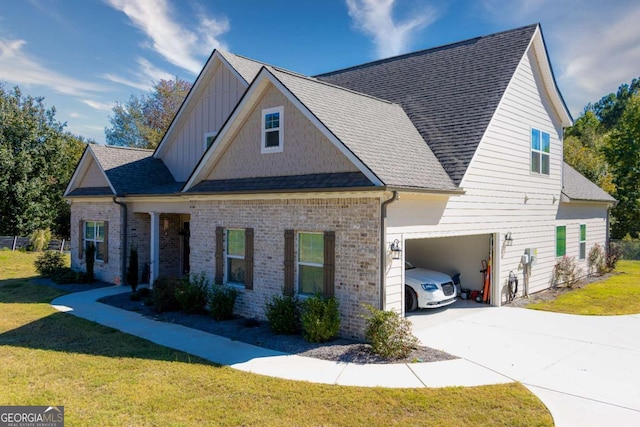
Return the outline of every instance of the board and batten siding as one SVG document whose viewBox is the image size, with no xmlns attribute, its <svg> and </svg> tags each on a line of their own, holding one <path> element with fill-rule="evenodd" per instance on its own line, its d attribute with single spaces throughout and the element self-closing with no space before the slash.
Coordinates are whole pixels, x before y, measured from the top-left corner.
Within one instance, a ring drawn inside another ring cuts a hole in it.
<svg viewBox="0 0 640 427">
<path fill-rule="evenodd" d="M 561 122 L 545 90 L 532 47 L 522 59 L 460 184 L 466 194 L 447 198 L 423 195 L 401 194 L 399 201 L 389 206 L 387 224 L 387 246 L 397 238 L 403 243 L 405 239 L 489 234 L 499 237 L 496 242 L 499 259 L 493 261 L 498 266 L 496 278 L 501 294 L 501 301 L 505 300 L 507 279 L 510 271 L 517 273 L 522 284 L 522 270 L 518 269 L 522 255 L 526 248 L 537 249 L 537 261 L 533 264 L 529 287 L 529 293 L 549 288 L 553 269 L 557 260 L 555 255 L 555 228 L 558 222 L 561 195 L 563 155 Z M 531 136 L 532 127 L 550 134 L 550 175 L 530 173 Z M 386 308 L 402 311 L 403 282 L 401 261 L 394 261 L 387 271 Z M 595 242 L 604 243 L 606 206 L 589 213 L 587 251 Z M 510 231 L 514 240 L 510 246 L 504 245 L 504 236 Z M 567 251 L 577 252 L 578 241 L 569 243 L 568 237 Z M 572 225 L 567 227 L 567 237 L 577 233 Z M 574 217 L 585 215 L 567 206 Z M 573 218 L 571 224 L 581 223 L 578 219 Z M 481 260 L 470 260 L 474 265 Z"/>
<path fill-rule="evenodd" d="M 162 159 L 177 181 L 186 181 L 205 151 L 205 134 L 219 131 L 226 120 L 229 116 L 247 87 L 227 66 L 219 62 L 213 69 L 212 76 L 207 84 L 202 86 L 195 95 L 196 101 L 190 103 L 189 108 L 181 113 L 181 117 L 176 127 L 171 133 L 168 148 L 163 150 Z"/>
</svg>

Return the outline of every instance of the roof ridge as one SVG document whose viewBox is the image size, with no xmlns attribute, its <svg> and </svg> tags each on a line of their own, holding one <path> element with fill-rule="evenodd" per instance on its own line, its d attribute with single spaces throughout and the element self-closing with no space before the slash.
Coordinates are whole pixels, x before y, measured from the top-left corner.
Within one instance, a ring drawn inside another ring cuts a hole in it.
<svg viewBox="0 0 640 427">
<path fill-rule="evenodd" d="M 315 83 L 321 84 L 330 87 L 343 91 L 348 92 L 360 96 L 368 98 L 388 104 L 397 106 L 401 108 L 401 106 L 397 103 L 392 102 L 372 95 L 357 91 L 341 86 L 324 81 L 311 76 L 309 76 L 276 67 L 271 67 L 273 70 L 296 77 Z"/>
<path fill-rule="evenodd" d="M 472 41 L 480 40 L 502 35 L 508 33 L 519 31 L 539 26 L 539 23 L 535 23 L 516 28 L 485 35 L 478 36 L 455 42 L 410 52 L 394 56 L 383 58 L 376 60 L 356 65 L 343 68 L 312 76 L 313 77 L 319 77 L 330 76 L 334 74 L 339 74 L 348 71 L 355 70 L 384 63 L 402 59 L 448 48 L 466 44 Z"/>
<path fill-rule="evenodd" d="M 90 147 L 98 146 L 100 147 L 117 149 L 130 150 L 149 152 L 153 153 L 155 149 L 148 149 L 137 147 L 120 146 L 103 144 L 89 144 Z"/>
</svg>

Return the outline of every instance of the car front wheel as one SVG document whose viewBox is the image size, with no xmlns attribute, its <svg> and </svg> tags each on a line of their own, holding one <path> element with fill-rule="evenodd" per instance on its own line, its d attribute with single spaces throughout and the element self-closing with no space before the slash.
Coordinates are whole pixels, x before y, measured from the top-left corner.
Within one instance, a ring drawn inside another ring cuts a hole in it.
<svg viewBox="0 0 640 427">
<path fill-rule="evenodd" d="M 405 285 L 405 312 L 411 312 L 416 310 L 418 305 L 417 296 L 414 290 L 410 287 Z"/>
</svg>

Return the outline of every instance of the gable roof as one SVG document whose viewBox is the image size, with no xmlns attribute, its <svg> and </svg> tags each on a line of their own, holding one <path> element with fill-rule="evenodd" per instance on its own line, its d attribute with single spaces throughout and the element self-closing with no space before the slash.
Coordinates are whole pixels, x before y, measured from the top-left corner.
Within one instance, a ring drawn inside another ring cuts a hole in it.
<svg viewBox="0 0 640 427">
<path fill-rule="evenodd" d="M 178 192 L 181 187 L 181 183 L 176 183 L 168 169 L 161 160 L 153 158 L 153 150 L 91 144 L 86 148 L 99 164 L 113 190 L 108 194 L 120 196 L 131 194 L 168 194 Z M 68 194 L 68 196 L 99 195 L 107 195 L 102 192 L 78 188 Z"/>
<path fill-rule="evenodd" d="M 460 191 L 452 182 L 429 148 L 424 142 L 402 108 L 398 105 L 311 78 L 272 67 L 265 66 L 252 83 L 234 112 L 187 182 L 183 191 L 187 191 L 202 181 L 215 164 L 219 155 L 231 141 L 234 129 L 253 108 L 252 102 L 258 100 L 270 82 L 285 96 L 344 154 L 350 159 L 373 184 L 406 188 L 425 189 L 436 191 L 456 192 Z"/>
<path fill-rule="evenodd" d="M 607 193 L 598 186 L 592 182 L 566 163 L 563 163 L 563 183 L 562 194 L 570 200 L 583 201 L 594 201 L 601 202 L 616 203 L 616 199 Z"/>
<path fill-rule="evenodd" d="M 539 26 L 531 25 L 520 28 L 365 64 L 316 76 L 320 80 L 400 104 L 455 184 L 459 185 L 508 85 Z"/>
</svg>

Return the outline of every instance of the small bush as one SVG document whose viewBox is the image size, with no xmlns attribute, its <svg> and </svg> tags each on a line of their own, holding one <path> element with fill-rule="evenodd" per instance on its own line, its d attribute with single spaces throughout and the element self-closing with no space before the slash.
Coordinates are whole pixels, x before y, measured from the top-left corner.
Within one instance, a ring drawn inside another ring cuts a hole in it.
<svg viewBox="0 0 640 427">
<path fill-rule="evenodd" d="M 152 292 L 147 288 L 141 288 L 130 294 L 130 300 L 133 301 L 145 301 L 145 306 L 150 304 L 146 304 L 147 301 L 151 299 Z"/>
<path fill-rule="evenodd" d="M 56 251 L 46 251 L 34 261 L 35 268 L 41 276 L 47 277 L 51 277 L 56 271 L 65 268 L 65 258 L 63 254 Z"/>
<path fill-rule="evenodd" d="M 87 283 L 93 283 L 95 279 L 94 274 L 95 255 L 96 249 L 92 241 L 87 248 L 85 253 L 86 261 L 86 273 Z"/>
<path fill-rule="evenodd" d="M 338 335 L 340 328 L 340 315 L 338 309 L 339 305 L 335 297 L 325 298 L 319 295 L 315 295 L 306 299 L 302 304 L 301 322 L 303 333 L 303 337 L 309 342 L 325 342 L 334 338 Z"/>
<path fill-rule="evenodd" d="M 53 272 L 51 276 L 52 280 L 58 284 L 64 284 L 83 283 L 85 282 L 85 278 L 83 273 L 74 271 L 70 268 L 59 268 Z"/>
<path fill-rule="evenodd" d="M 562 284 L 572 289 L 579 281 L 583 273 L 582 270 L 578 266 L 574 257 L 563 256 L 562 259 L 557 262 L 553 270 L 553 281 L 555 286 Z"/>
<path fill-rule="evenodd" d="M 221 285 L 214 285 L 211 289 L 209 294 L 210 310 L 212 317 L 216 320 L 228 320 L 233 318 L 233 312 L 236 300 L 239 293 L 235 288 L 233 288 Z"/>
<path fill-rule="evenodd" d="M 622 252 L 618 246 L 609 243 L 609 245 L 606 256 L 606 268 L 610 271 L 614 269 L 622 256 Z"/>
<path fill-rule="evenodd" d="M 371 344 L 373 352 L 387 359 L 397 359 L 406 358 L 410 353 L 418 345 L 418 339 L 412 334 L 410 322 L 393 311 L 385 311 L 377 309 L 369 304 L 364 307 L 370 312 L 369 316 L 365 316 L 366 325 L 365 334 L 365 338 Z"/>
<path fill-rule="evenodd" d="M 180 307 L 178 300 L 176 298 L 176 290 L 181 284 L 181 280 L 176 278 L 161 277 L 160 277 L 154 281 L 151 297 L 151 300 L 154 310 L 159 313 L 167 311 L 177 311 Z"/>
<path fill-rule="evenodd" d="M 139 268 L 138 255 L 137 249 L 135 246 L 130 248 L 129 262 L 129 266 L 127 272 L 127 283 L 131 286 L 132 292 L 136 292 L 139 281 L 138 268 Z"/>
<path fill-rule="evenodd" d="M 282 334 L 291 335 L 300 332 L 300 306 L 298 298 L 284 294 L 272 296 L 271 300 L 267 300 L 265 304 L 265 314 L 269 322 L 272 332 L 276 334 Z"/>
<path fill-rule="evenodd" d="M 209 296 L 208 292 L 209 288 L 209 283 L 204 273 L 204 272 L 196 275 L 192 275 L 184 280 L 181 286 L 177 287 L 175 295 L 180 307 L 180 309 L 186 313 L 202 313 L 206 312 L 206 307 L 208 302 Z"/>
<path fill-rule="evenodd" d="M 32 233 L 29 238 L 30 244 L 33 250 L 39 252 L 45 250 L 48 246 L 51 239 L 51 232 L 48 228 L 44 229 L 37 230 Z"/>
<path fill-rule="evenodd" d="M 606 270 L 606 257 L 603 249 L 600 245 L 596 243 L 590 250 L 587 259 L 589 271 L 589 275 L 591 275 L 595 272 L 599 275 L 605 274 Z"/>
</svg>

